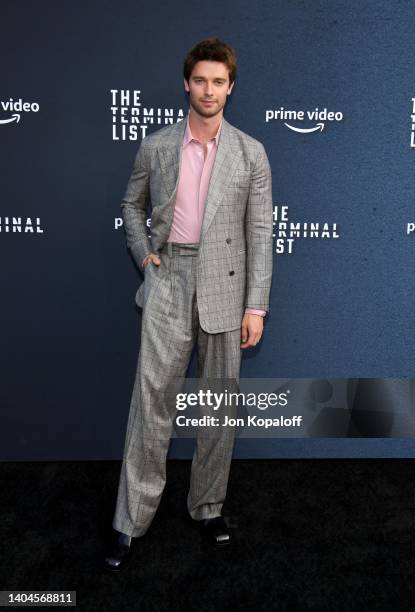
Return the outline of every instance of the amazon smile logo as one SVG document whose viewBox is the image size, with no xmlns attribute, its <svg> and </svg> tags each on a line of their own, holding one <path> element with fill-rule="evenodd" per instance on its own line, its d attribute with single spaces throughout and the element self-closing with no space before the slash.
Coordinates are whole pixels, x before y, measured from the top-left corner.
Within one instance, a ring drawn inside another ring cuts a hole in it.
<svg viewBox="0 0 415 612">
<path fill-rule="evenodd" d="M 313 111 L 295 110 L 289 110 L 282 107 L 278 109 L 265 110 L 265 119 L 266 123 L 275 120 L 282 121 L 287 128 L 295 132 L 309 134 L 323 131 L 326 122 L 340 122 L 343 118 L 343 113 L 338 111 L 330 111 L 326 108 L 320 109 L 317 106 Z M 299 127 L 296 123 L 303 120 L 311 121 L 312 125 L 305 127 Z"/>
<path fill-rule="evenodd" d="M 25 102 L 21 99 L 15 101 L 11 98 L 7 101 L 0 101 L 0 106 L 2 111 L 8 115 L 4 117 L 0 115 L 0 124 L 18 123 L 20 120 L 22 112 L 39 112 L 39 104 L 35 102 Z"/>
</svg>

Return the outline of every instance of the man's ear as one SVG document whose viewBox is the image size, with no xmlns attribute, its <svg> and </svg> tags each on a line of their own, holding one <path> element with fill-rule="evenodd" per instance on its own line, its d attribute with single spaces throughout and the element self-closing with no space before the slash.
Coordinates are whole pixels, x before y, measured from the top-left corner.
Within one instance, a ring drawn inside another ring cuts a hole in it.
<svg viewBox="0 0 415 612">
<path fill-rule="evenodd" d="M 230 95 L 231 92 L 235 83 L 235 81 L 233 81 L 228 90 L 227 95 Z"/>
<path fill-rule="evenodd" d="M 190 89 L 189 91 L 189 86 L 187 81 L 184 77 L 184 83 L 185 91 L 189 93 Z"/>
</svg>

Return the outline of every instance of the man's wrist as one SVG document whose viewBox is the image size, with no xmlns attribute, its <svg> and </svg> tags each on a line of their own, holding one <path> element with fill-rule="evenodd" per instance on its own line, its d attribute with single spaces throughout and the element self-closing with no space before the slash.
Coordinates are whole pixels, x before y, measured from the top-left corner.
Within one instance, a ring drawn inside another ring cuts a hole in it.
<svg viewBox="0 0 415 612">
<path fill-rule="evenodd" d="M 247 307 L 245 309 L 245 314 L 254 314 L 259 315 L 263 317 L 266 315 L 266 311 L 258 309 Z"/>
<path fill-rule="evenodd" d="M 145 265 L 146 260 L 148 260 L 148 258 L 151 253 L 148 253 L 143 259 L 141 264 L 141 268 L 143 271 L 145 267 L 144 263 Z"/>
</svg>

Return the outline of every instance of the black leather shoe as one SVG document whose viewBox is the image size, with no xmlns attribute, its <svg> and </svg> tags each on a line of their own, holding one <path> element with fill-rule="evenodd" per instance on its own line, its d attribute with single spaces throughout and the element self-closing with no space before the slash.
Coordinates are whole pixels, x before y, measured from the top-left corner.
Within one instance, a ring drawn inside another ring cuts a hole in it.
<svg viewBox="0 0 415 612">
<path fill-rule="evenodd" d="M 132 538 L 125 534 L 114 530 L 113 535 L 113 540 L 107 551 L 106 555 L 103 562 L 103 567 L 107 570 L 113 572 L 119 572 L 126 564 L 132 555 Z"/>
<path fill-rule="evenodd" d="M 229 545 L 231 541 L 231 537 L 229 529 L 225 519 L 221 516 L 210 519 L 207 519 L 200 521 L 203 535 L 207 542 L 217 547 L 223 547 Z"/>
</svg>

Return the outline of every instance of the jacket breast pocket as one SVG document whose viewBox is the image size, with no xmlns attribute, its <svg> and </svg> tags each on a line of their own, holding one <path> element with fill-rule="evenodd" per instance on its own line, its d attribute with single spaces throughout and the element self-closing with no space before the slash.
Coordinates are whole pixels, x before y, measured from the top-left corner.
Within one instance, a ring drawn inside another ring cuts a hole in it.
<svg viewBox="0 0 415 612">
<path fill-rule="evenodd" d="M 236 170 L 229 181 L 227 186 L 227 190 L 247 191 L 250 187 L 250 183 L 251 173 L 248 171 Z"/>
</svg>

